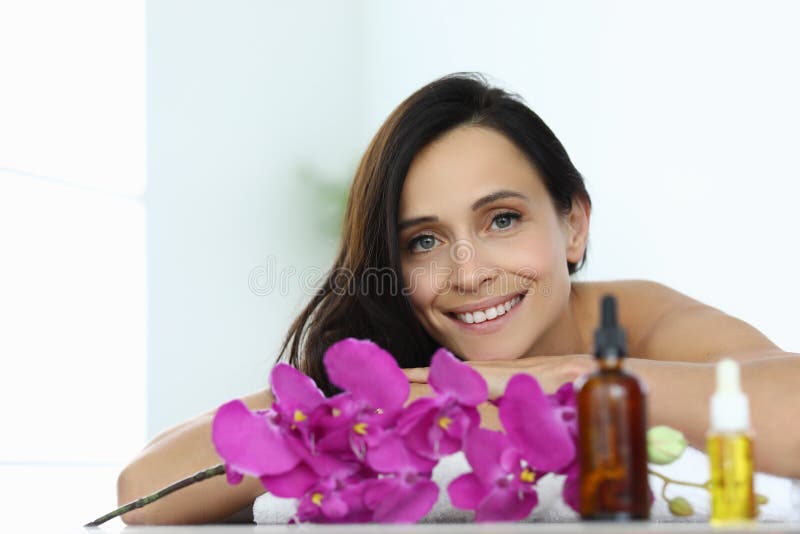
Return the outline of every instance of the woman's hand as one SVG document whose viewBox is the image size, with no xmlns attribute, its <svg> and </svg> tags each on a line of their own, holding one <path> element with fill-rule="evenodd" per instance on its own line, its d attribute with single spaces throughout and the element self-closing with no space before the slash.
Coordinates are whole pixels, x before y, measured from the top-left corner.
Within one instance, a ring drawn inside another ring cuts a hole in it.
<svg viewBox="0 0 800 534">
<path fill-rule="evenodd" d="M 481 374 L 488 384 L 490 400 L 503 395 L 506 385 L 512 376 L 519 373 L 526 373 L 537 379 L 545 393 L 554 393 L 564 382 L 573 382 L 579 377 L 594 369 L 594 358 L 586 353 L 576 355 L 552 356 L 539 356 L 513 360 L 469 361 L 465 362 Z M 427 383 L 429 368 L 413 368 L 403 370 L 411 382 L 420 384 Z"/>
</svg>

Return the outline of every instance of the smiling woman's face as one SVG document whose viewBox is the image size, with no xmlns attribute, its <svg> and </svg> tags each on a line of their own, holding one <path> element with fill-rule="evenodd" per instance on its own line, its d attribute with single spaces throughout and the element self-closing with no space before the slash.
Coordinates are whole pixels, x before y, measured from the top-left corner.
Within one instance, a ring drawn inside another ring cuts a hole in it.
<svg viewBox="0 0 800 534">
<path fill-rule="evenodd" d="M 588 231 L 589 212 L 581 202 L 574 202 L 569 216 L 558 214 L 538 172 L 521 151 L 503 135 L 492 129 L 469 126 L 454 129 L 421 151 L 412 162 L 402 190 L 399 214 L 399 239 L 403 280 L 416 316 L 436 341 L 468 360 L 506 360 L 558 351 L 575 331 L 570 302 L 570 282 L 567 261 L 578 263 L 583 255 Z"/>
</svg>

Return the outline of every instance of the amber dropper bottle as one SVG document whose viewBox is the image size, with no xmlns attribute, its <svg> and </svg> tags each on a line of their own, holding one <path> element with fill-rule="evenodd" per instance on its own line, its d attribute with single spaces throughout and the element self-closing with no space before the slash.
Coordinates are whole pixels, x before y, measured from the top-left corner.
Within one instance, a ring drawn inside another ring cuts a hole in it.
<svg viewBox="0 0 800 534">
<path fill-rule="evenodd" d="M 710 429 L 707 436 L 707 449 L 711 472 L 711 524 L 719 524 L 753 521 L 756 515 L 753 487 L 753 464 L 752 433 L 750 428 L 748 399 L 741 390 L 739 365 L 736 361 L 727 358 L 719 361 L 716 366 L 716 390 L 711 399 L 710 420 Z"/>
<path fill-rule="evenodd" d="M 602 317 L 600 326 L 595 330 L 595 353 L 598 369 L 579 380 L 577 400 L 579 432 L 580 498 L 580 514 L 583 519 L 612 520 L 640 520 L 649 518 L 650 500 L 647 467 L 646 432 L 646 394 L 644 386 L 637 377 L 623 369 L 622 363 L 627 351 L 624 330 L 617 324 L 616 299 L 607 294 L 602 300 L 601 309 Z"/>
</svg>

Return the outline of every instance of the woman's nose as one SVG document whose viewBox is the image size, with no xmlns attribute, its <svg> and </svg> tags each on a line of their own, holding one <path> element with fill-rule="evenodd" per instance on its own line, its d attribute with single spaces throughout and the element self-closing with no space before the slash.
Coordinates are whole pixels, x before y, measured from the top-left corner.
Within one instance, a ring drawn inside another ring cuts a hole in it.
<svg viewBox="0 0 800 534">
<path fill-rule="evenodd" d="M 481 252 L 471 240 L 462 239 L 454 242 L 451 246 L 449 251 L 451 272 L 450 280 L 455 290 L 467 293 L 477 293 L 482 285 L 497 275 L 497 268 L 489 259 L 487 254 Z"/>
</svg>

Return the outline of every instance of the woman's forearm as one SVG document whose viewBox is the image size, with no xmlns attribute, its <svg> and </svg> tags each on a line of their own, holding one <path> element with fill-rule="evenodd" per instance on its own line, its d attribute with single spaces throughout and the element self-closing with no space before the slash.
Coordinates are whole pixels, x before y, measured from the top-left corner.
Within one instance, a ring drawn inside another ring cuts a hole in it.
<svg viewBox="0 0 800 534">
<path fill-rule="evenodd" d="M 779 356 L 773 356 L 757 359 L 745 359 L 741 363 L 742 386 L 750 401 L 751 422 L 755 435 L 755 462 L 757 470 L 783 476 L 800 477 L 800 427 L 796 422 L 795 415 L 800 409 L 800 355 L 784 353 Z M 668 362 L 632 358 L 626 362 L 627 367 L 643 379 L 649 389 L 648 410 L 650 426 L 665 424 L 681 430 L 694 447 L 705 449 L 705 438 L 709 425 L 709 401 L 715 387 L 715 366 L 713 362 L 707 363 Z"/>
<path fill-rule="evenodd" d="M 214 412 L 209 412 L 179 425 L 159 435 L 123 470 L 118 479 L 118 503 L 122 505 L 154 492 L 201 470 L 222 463 L 211 441 L 211 429 Z M 187 524 L 216 522 L 227 518 L 245 507 L 250 506 L 256 497 L 264 492 L 259 480 L 246 476 L 239 485 L 229 485 L 225 476 L 217 476 L 184 488 L 142 508 L 125 514 L 122 518 L 127 524 Z M 266 409 L 271 402 L 271 396 L 264 391 L 242 399 L 250 409 Z"/>
</svg>

